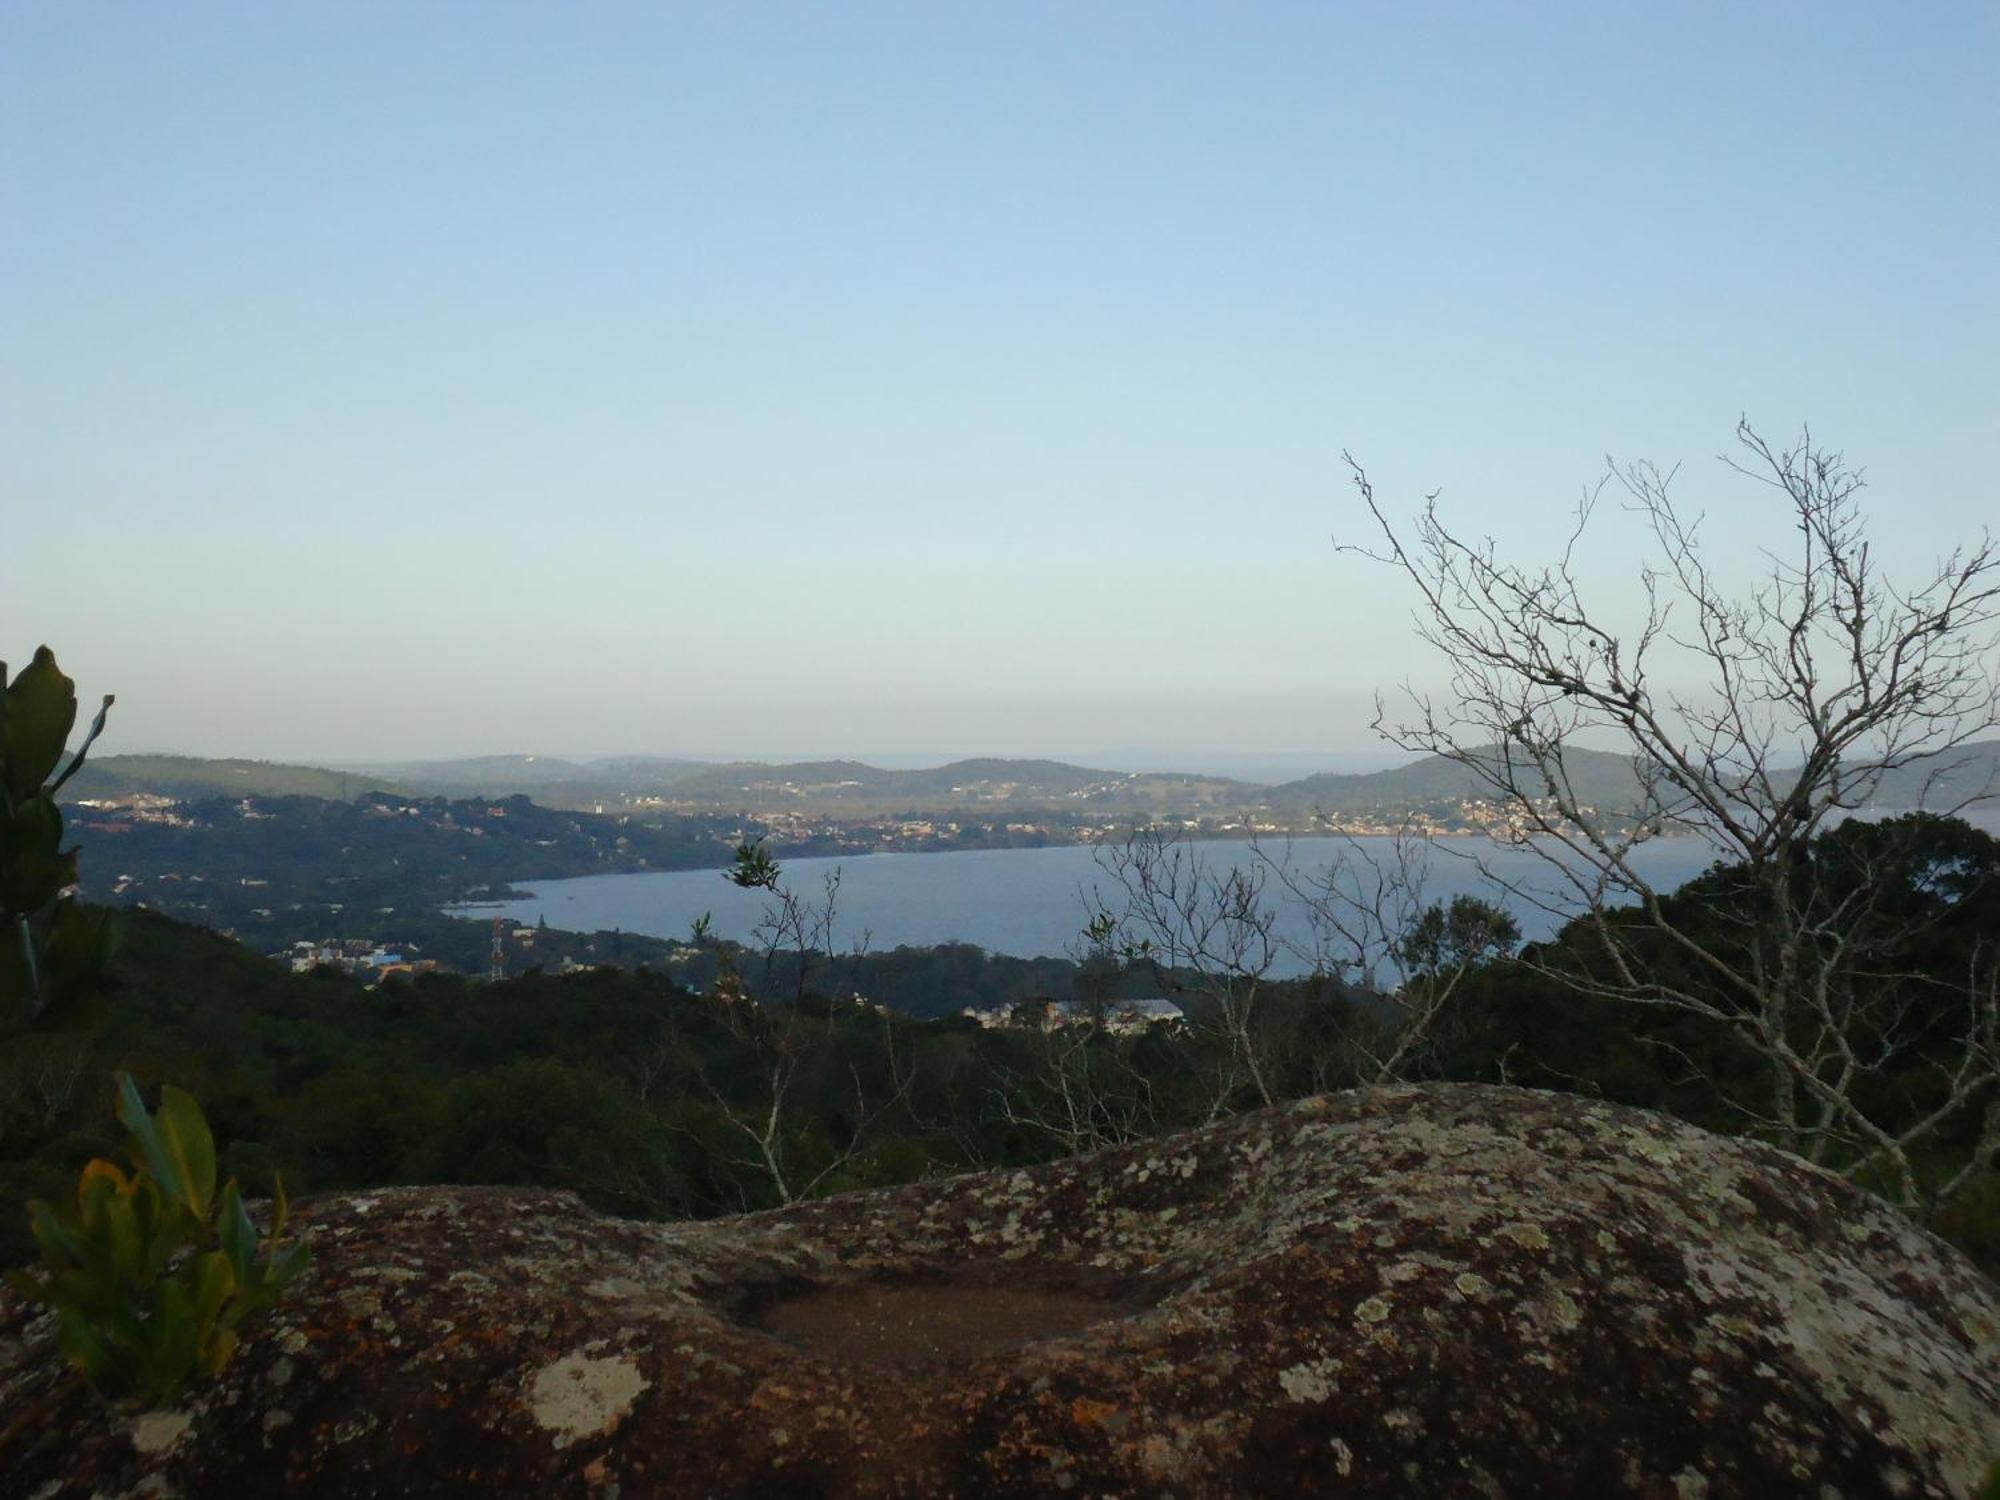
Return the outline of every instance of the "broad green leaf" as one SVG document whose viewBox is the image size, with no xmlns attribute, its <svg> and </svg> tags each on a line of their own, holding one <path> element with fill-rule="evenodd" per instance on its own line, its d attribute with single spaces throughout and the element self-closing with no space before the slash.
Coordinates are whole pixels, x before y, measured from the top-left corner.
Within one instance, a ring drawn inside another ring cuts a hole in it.
<svg viewBox="0 0 2000 1500">
<path fill-rule="evenodd" d="M 209 1332 L 217 1323 L 225 1303 L 236 1289 L 239 1280 L 227 1256 L 222 1251 L 208 1251 L 197 1258 L 194 1267 L 193 1311 L 197 1333 L 205 1344 Z"/>
<path fill-rule="evenodd" d="M 86 1173 L 79 1182 L 78 1195 L 78 1220 L 87 1231 L 102 1223 L 110 1203 L 125 1196 L 116 1182 L 100 1174 L 96 1175 Z"/>
<path fill-rule="evenodd" d="M 115 1353 L 121 1351 L 135 1353 L 148 1347 L 149 1332 L 155 1325 L 149 1308 L 144 1317 L 128 1297 L 103 1313 L 97 1320 L 97 1329 L 107 1348 Z"/>
<path fill-rule="evenodd" d="M 170 1150 L 153 1118 L 146 1108 L 136 1085 L 129 1074 L 121 1072 L 117 1075 L 119 1090 L 118 1117 L 131 1134 L 135 1150 L 135 1162 L 150 1174 L 167 1197 L 181 1203 L 187 1202 L 187 1192 L 176 1155 Z"/>
<path fill-rule="evenodd" d="M 75 1309 L 63 1308 L 59 1315 L 57 1343 L 60 1350 L 81 1373 L 94 1384 L 103 1384 L 114 1374 L 115 1364 L 106 1345 L 88 1319 Z"/>
<path fill-rule="evenodd" d="M 197 1218 L 207 1221 L 213 1200 L 216 1180 L 216 1159 L 212 1134 L 199 1106 L 190 1094 L 169 1084 L 162 1089 L 158 1120 L 161 1135 L 168 1150 L 173 1153 L 183 1186 L 183 1201 Z"/>
<path fill-rule="evenodd" d="M 199 1226 L 193 1225 L 184 1211 L 177 1203 L 165 1198 L 157 1183 L 147 1174 L 138 1178 L 136 1199 L 140 1220 L 147 1237 L 147 1274 L 152 1275 L 163 1273 L 174 1256 L 198 1235 Z"/>
<path fill-rule="evenodd" d="M 52 1206 L 41 1200 L 33 1200 L 29 1206 L 31 1232 L 42 1250 L 45 1262 L 52 1268 L 59 1268 L 67 1264 L 82 1264 L 90 1258 L 86 1243 L 62 1223 Z"/>
<path fill-rule="evenodd" d="M 246 1284 L 251 1281 L 257 1242 L 256 1230 L 244 1204 L 237 1183 L 232 1179 L 223 1191 L 217 1225 L 219 1243 L 232 1268 L 236 1282 Z"/>
<path fill-rule="evenodd" d="M 159 1374 L 170 1378 L 176 1373 L 192 1369 L 196 1363 L 197 1337 L 194 1298 L 188 1287 L 176 1279 L 160 1282 L 150 1331 L 156 1334 L 155 1346 L 159 1359 Z"/>
<path fill-rule="evenodd" d="M 46 782 L 58 764 L 75 721 L 77 709 L 73 682 L 58 669 L 52 652 L 45 646 L 38 649 L 30 665 L 7 686 L 4 755 L 8 791 L 16 802 L 30 796 Z"/>
<path fill-rule="evenodd" d="M 129 1194 L 134 1191 L 134 1183 L 117 1165 L 103 1158 L 92 1158 L 81 1171 L 79 1183 L 80 1189 L 95 1178 L 108 1178 L 119 1192 Z"/>
<path fill-rule="evenodd" d="M 102 1244 L 107 1202 L 117 1196 L 116 1189 L 102 1178 L 84 1180 L 79 1185 L 76 1211 L 71 1221 L 72 1226 L 87 1244 L 95 1245 Z"/>
<path fill-rule="evenodd" d="M 110 1253 L 114 1272 L 122 1280 L 135 1284 L 142 1281 L 146 1273 L 146 1249 L 145 1240 L 132 1197 L 123 1194 L 113 1197 L 106 1206 Z"/>
</svg>

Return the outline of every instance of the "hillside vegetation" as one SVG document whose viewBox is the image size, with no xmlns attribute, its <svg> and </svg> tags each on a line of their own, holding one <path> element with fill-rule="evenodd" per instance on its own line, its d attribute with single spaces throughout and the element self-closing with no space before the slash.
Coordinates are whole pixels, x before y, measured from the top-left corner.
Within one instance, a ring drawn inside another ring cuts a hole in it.
<svg viewBox="0 0 2000 1500">
<path fill-rule="evenodd" d="M 348 801 L 376 792 L 399 793 L 408 790 L 392 779 L 371 774 L 248 759 L 211 759 L 168 755 L 136 754 L 103 756 L 90 760 L 64 790 L 66 802 L 126 798 L 143 793 L 178 800 L 240 796 L 302 796 Z"/>
</svg>

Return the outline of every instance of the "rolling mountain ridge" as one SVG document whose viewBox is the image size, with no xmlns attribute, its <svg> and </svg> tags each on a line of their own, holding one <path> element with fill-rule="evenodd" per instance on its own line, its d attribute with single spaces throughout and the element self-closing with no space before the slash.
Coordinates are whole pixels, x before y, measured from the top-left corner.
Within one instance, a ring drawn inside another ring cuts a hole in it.
<svg viewBox="0 0 2000 1500">
<path fill-rule="evenodd" d="M 350 801 L 373 791 L 453 797 L 525 796 L 555 808 L 667 807 L 686 810 L 785 811 L 857 816 L 910 811 L 1063 809 L 1123 816 L 1186 816 L 1265 812 L 1286 819 L 1325 815 L 1390 819 L 1409 813 L 1447 815 L 1490 794 L 1471 770 L 1438 756 L 1378 772 L 1318 774 L 1270 786 L 1196 773 L 1124 772 L 1038 759 L 972 758 L 930 768 L 886 769 L 846 759 L 775 764 L 753 761 L 714 763 L 639 756 L 587 761 L 531 755 L 507 755 L 338 769 L 249 760 L 117 754 L 92 759 L 65 792 L 70 801 L 148 793 L 179 799 L 231 795 L 303 795 Z M 1886 772 L 1864 811 L 2000 806 L 2000 739 L 1977 742 Z M 1564 757 L 1572 785 L 1581 800 L 1605 810 L 1632 806 L 1640 785 L 1628 757 L 1578 747 Z"/>
</svg>

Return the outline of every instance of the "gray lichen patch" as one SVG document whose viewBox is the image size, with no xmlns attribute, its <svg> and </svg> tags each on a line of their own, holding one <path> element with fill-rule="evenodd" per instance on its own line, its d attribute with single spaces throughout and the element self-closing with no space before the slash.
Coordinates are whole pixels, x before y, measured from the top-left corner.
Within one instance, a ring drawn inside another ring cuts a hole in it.
<svg viewBox="0 0 2000 1500">
<path fill-rule="evenodd" d="M 1497 1233 L 1498 1237 L 1504 1238 L 1524 1249 L 1538 1251 L 1550 1249 L 1551 1242 L 1546 1230 L 1539 1224 L 1527 1222 L 1516 1222 L 1504 1225 Z"/>
<path fill-rule="evenodd" d="M 1367 1298 L 1356 1306 L 1354 1315 L 1359 1321 L 1369 1324 L 1380 1324 L 1389 1319 L 1394 1311 L 1391 1303 L 1383 1297 L 1376 1296 Z"/>
<path fill-rule="evenodd" d="M 153 1459 L 168 1454 L 182 1442 L 194 1424 L 190 1413 L 175 1411 L 156 1411 L 141 1414 L 132 1420 L 129 1434 L 132 1447 L 140 1454 Z"/>
<path fill-rule="evenodd" d="M 581 1438 L 608 1434 L 623 1420 L 648 1384 L 635 1362 L 628 1358 L 570 1354 L 536 1372 L 527 1395 L 530 1413 L 539 1428 L 555 1433 L 559 1447 Z"/>
<path fill-rule="evenodd" d="M 1335 1378 L 1339 1369 L 1339 1361 L 1328 1358 L 1321 1358 L 1289 1367 L 1279 1372 L 1279 1385 L 1288 1399 L 1301 1404 L 1321 1403 L 1330 1399 L 1336 1389 Z"/>
</svg>

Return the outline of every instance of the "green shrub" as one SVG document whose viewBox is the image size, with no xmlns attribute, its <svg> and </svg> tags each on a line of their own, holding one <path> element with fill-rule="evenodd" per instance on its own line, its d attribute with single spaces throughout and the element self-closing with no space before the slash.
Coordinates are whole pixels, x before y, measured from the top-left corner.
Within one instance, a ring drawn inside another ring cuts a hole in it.
<svg viewBox="0 0 2000 1500">
<path fill-rule="evenodd" d="M 130 1174 L 100 1157 L 82 1169 L 73 1204 L 30 1203 L 31 1227 L 42 1256 L 42 1270 L 10 1273 L 10 1285 L 58 1314 L 58 1346 L 74 1367 L 106 1397 L 149 1407 L 170 1403 L 196 1374 L 214 1376 L 228 1363 L 245 1320 L 273 1304 L 308 1264 L 303 1244 L 279 1247 L 288 1212 L 280 1180 L 269 1235 L 259 1236 L 234 1179 L 216 1193 L 216 1157 L 211 1131 L 192 1096 L 171 1086 L 163 1088 L 158 1116 L 149 1114 L 131 1077 L 120 1073 L 118 1116 L 129 1132 Z"/>
</svg>

